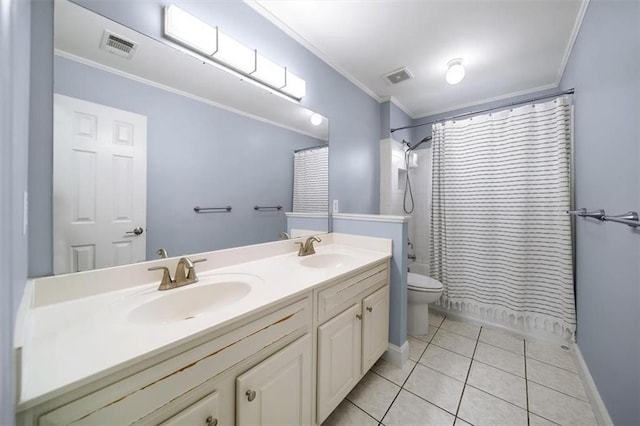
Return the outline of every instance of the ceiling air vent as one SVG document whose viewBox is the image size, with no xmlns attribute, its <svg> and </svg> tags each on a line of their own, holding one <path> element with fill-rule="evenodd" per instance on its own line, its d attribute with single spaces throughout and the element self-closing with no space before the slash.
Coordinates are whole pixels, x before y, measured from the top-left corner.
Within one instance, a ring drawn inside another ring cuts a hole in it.
<svg viewBox="0 0 640 426">
<path fill-rule="evenodd" d="M 413 79 L 413 75 L 408 68 L 404 67 L 397 70 L 391 72 L 383 76 L 385 79 L 392 84 L 396 84 L 409 79 Z"/>
<path fill-rule="evenodd" d="M 138 43 L 113 33 L 107 30 L 104 30 L 100 48 L 114 54 L 130 59 L 133 55 L 138 47 Z"/>
</svg>

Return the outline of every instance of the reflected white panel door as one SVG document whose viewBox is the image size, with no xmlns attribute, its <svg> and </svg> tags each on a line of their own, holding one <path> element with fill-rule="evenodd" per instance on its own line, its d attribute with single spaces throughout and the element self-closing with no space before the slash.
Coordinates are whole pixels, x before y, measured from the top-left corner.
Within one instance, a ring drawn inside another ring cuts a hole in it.
<svg viewBox="0 0 640 426">
<path fill-rule="evenodd" d="M 54 226 L 54 274 L 73 272 L 120 265 L 145 260 L 146 236 L 144 232 L 146 228 L 146 117 L 140 115 L 69 97 L 54 94 L 54 171 L 53 182 Z"/>
</svg>

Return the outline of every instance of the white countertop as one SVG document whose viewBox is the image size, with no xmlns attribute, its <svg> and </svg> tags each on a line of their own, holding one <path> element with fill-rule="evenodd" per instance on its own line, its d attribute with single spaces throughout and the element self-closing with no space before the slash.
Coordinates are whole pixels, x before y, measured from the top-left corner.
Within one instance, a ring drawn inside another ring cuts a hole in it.
<svg viewBox="0 0 640 426">
<path fill-rule="evenodd" d="M 173 275 L 177 258 L 74 274 L 29 281 L 17 323 L 17 346 L 21 348 L 20 390 L 18 411 L 26 409 L 126 367 L 218 329 L 228 324 L 311 289 L 326 282 L 391 257 L 391 240 L 340 234 L 325 234 L 322 243 L 316 245 L 316 256 L 332 253 L 350 255 L 344 263 L 324 268 L 304 267 L 300 262 L 313 256 L 297 257 L 297 245 L 291 240 L 193 255 L 189 258 L 208 257 L 208 262 L 196 264 L 200 282 L 168 291 L 156 291 L 161 273 L 146 272 L 146 268 L 160 264 L 169 265 Z M 146 321 L 135 316 L 136 308 L 158 298 L 175 296 L 180 292 L 222 281 L 241 281 L 250 285 L 250 291 L 238 301 L 223 304 L 186 320 L 174 321 Z M 128 271 L 133 278 L 145 277 L 145 281 L 112 284 L 113 277 L 120 277 Z M 79 285 L 84 280 L 86 287 Z"/>
</svg>

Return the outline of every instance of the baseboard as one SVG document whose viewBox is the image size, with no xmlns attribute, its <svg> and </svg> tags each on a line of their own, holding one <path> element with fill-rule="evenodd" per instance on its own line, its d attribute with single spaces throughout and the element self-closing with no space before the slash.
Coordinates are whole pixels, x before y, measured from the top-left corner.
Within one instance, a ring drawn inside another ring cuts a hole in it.
<svg viewBox="0 0 640 426">
<path fill-rule="evenodd" d="M 401 347 L 389 343 L 389 347 L 385 353 L 382 356 L 383 359 L 388 362 L 399 368 L 402 368 L 409 358 L 409 344 L 406 340 Z"/>
<path fill-rule="evenodd" d="M 584 386 L 598 424 L 602 426 L 607 425 L 613 425 L 613 422 L 603 401 L 598 391 L 594 381 L 590 373 L 585 361 L 577 344 L 573 344 L 572 349 L 577 362 L 578 372 Z"/>
</svg>

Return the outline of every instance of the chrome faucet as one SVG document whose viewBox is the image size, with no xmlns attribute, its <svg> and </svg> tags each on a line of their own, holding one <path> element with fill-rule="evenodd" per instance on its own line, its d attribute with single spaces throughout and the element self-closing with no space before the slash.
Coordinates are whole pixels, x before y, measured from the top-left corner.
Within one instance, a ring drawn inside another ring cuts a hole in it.
<svg viewBox="0 0 640 426">
<path fill-rule="evenodd" d="M 315 254 L 314 241 L 321 242 L 320 238 L 316 236 L 309 236 L 304 243 L 302 242 L 298 242 L 294 243 L 300 245 L 298 256 L 305 256 Z"/>
<path fill-rule="evenodd" d="M 200 259 L 192 261 L 189 258 L 183 257 L 179 259 L 174 276 L 176 278 L 172 280 L 168 267 L 164 266 L 160 266 L 148 268 L 149 271 L 162 270 L 163 274 L 158 290 L 161 291 L 172 289 L 194 283 L 198 281 L 194 265 L 196 263 L 205 261 L 208 259 Z"/>
<path fill-rule="evenodd" d="M 287 240 L 285 239 L 289 239 L 291 238 L 290 235 L 286 232 L 280 232 L 279 234 L 279 238 L 283 239 Z"/>
<path fill-rule="evenodd" d="M 162 248 L 161 248 L 157 250 L 156 253 L 161 258 L 166 258 L 168 257 L 168 253 L 166 249 Z"/>
</svg>

